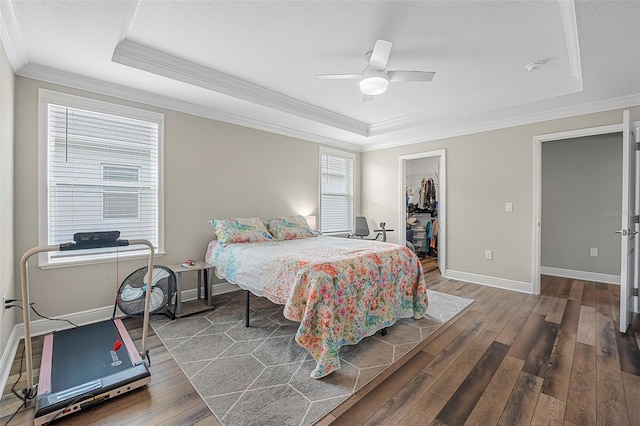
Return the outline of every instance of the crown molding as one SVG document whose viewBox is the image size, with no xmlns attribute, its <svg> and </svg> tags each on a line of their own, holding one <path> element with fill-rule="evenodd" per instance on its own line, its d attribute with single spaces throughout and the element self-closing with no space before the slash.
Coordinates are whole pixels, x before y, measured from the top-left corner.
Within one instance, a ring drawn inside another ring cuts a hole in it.
<svg viewBox="0 0 640 426">
<path fill-rule="evenodd" d="M 215 109 L 131 88 L 39 65 L 29 64 L 17 71 L 18 76 L 34 79 L 109 96 L 206 118 L 263 131 L 313 142 L 342 148 L 358 152 L 362 150 L 359 145 L 275 124 L 225 112 Z"/>
<path fill-rule="evenodd" d="M 438 131 L 429 132 L 426 127 L 424 134 L 417 138 L 391 142 L 373 143 L 361 146 L 361 151 L 366 152 L 431 141 L 512 127 L 559 119 L 600 112 L 631 107 L 640 106 L 640 93 L 632 95 L 568 107 L 560 108 L 498 120 L 485 122 Z M 464 117 L 460 117 L 462 122 Z"/>
<path fill-rule="evenodd" d="M 427 128 L 421 136 L 416 138 L 401 138 L 391 142 L 369 143 L 361 145 L 330 138 L 319 135 L 217 110 L 138 90 L 46 67 L 30 64 L 21 69 L 17 74 L 23 77 L 40 80 L 73 88 L 92 92 L 167 109 L 263 131 L 274 133 L 358 152 L 366 152 L 460 136 L 545 121 L 636 106 L 640 106 L 640 94 L 540 112 L 499 120 L 431 132 Z"/>
<path fill-rule="evenodd" d="M 427 109 L 412 114 L 374 123 L 369 126 L 369 136 L 371 137 L 396 132 L 407 128 L 420 127 L 425 126 L 425 123 L 437 121 L 440 118 L 444 119 L 451 118 L 457 109 L 455 103 L 444 107 Z M 552 98 L 580 92 L 582 91 L 582 83 L 570 77 L 570 81 L 545 87 L 544 92 L 532 90 L 525 91 L 521 94 L 523 98 L 529 99 L 528 103 L 542 101 Z M 466 101 L 463 105 L 469 110 L 473 110 L 475 114 L 490 113 L 495 110 L 488 108 L 483 108 L 484 99 L 477 98 Z M 501 105 L 500 108 L 505 108 L 518 106 L 522 104 L 503 97 L 496 96 L 492 101 Z M 430 118 L 436 113 L 438 118 Z M 463 104 L 457 104 L 459 108 Z"/>
<path fill-rule="evenodd" d="M 193 85 L 257 104 L 357 134 L 363 136 L 367 136 L 369 128 L 367 124 L 282 94 L 239 78 L 215 70 L 140 44 L 125 39 L 117 45 L 113 53 L 112 62 L 117 63 Z"/>
<path fill-rule="evenodd" d="M 15 73 L 28 63 L 28 58 L 26 52 L 26 48 L 23 37 L 21 28 L 16 14 L 14 1 L 0 1 L 0 38 L 1 38 L 10 63 Z"/>
<path fill-rule="evenodd" d="M 577 23 L 574 0 L 559 0 L 561 15 L 565 37 L 568 56 L 571 73 L 580 84 L 580 90 L 582 90 L 583 84 L 578 33 Z"/>
</svg>

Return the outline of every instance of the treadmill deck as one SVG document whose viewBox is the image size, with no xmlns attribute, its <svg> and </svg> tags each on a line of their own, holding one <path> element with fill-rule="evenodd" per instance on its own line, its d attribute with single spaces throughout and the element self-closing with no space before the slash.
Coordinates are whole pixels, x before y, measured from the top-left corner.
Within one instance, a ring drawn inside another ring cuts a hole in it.
<svg viewBox="0 0 640 426">
<path fill-rule="evenodd" d="M 71 414 L 96 403 L 146 385 L 150 382 L 150 374 L 146 365 L 138 353 L 129 335 L 119 319 L 103 321 L 57 332 L 45 336 L 42 357 L 34 423 L 38 425 Z M 122 343 L 121 347 L 115 352 L 114 345 L 119 339 Z"/>
</svg>

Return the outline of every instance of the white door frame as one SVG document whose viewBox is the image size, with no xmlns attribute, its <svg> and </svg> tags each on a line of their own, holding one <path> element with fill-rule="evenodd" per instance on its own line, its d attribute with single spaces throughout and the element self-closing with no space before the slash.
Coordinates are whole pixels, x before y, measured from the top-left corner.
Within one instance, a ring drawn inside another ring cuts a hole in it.
<svg viewBox="0 0 640 426">
<path fill-rule="evenodd" d="M 532 272 L 533 294 L 540 294 L 541 247 L 541 214 L 542 204 L 541 200 L 542 180 L 542 143 L 574 138 L 622 132 L 622 124 L 609 125 L 568 131 L 534 136 L 533 141 L 534 158 L 533 179 L 533 194 L 534 198 L 533 203 L 534 208 L 533 217 L 533 259 Z"/>
<path fill-rule="evenodd" d="M 438 191 L 438 222 L 439 226 L 438 231 L 438 266 L 443 277 L 447 275 L 446 266 L 446 203 L 446 149 L 440 149 L 431 151 L 399 156 L 399 178 L 400 186 L 399 191 L 400 197 L 398 205 L 399 205 L 398 227 L 399 231 L 399 245 L 406 245 L 406 232 L 402 232 L 406 227 L 406 161 L 411 160 L 430 157 L 440 157 L 438 182 L 439 186 Z"/>
</svg>

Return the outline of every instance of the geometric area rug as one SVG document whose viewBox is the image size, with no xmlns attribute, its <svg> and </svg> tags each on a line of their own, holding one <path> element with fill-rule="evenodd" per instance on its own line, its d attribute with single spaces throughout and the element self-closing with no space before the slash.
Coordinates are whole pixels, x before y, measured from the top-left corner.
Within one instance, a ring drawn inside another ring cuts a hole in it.
<svg viewBox="0 0 640 426">
<path fill-rule="evenodd" d="M 401 319 L 382 336 L 379 332 L 360 341 L 357 345 L 343 346 L 340 350 L 341 368 L 323 379 L 312 379 L 309 374 L 316 364 L 309 353 L 295 342 L 294 337 L 299 324 L 288 320 L 282 315 L 283 307 L 263 298 L 251 297 L 251 327 L 244 327 L 245 292 L 240 290 L 214 297 L 214 310 L 174 320 L 152 319 L 151 326 L 215 416 L 224 426 L 249 425 L 311 425 L 323 417 L 359 389 L 403 356 L 437 329 L 471 304 L 473 300 L 428 290 L 429 304 L 426 316 L 419 320 Z"/>
</svg>

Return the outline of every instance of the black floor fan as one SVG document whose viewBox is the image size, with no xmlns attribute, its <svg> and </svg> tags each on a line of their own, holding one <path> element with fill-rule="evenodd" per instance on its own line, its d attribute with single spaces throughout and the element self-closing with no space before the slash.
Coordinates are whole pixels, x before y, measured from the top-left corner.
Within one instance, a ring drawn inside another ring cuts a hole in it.
<svg viewBox="0 0 640 426">
<path fill-rule="evenodd" d="M 171 303 L 176 291 L 176 277 L 174 272 L 169 268 L 164 266 L 156 265 L 153 269 L 153 273 L 151 279 L 151 286 L 149 287 L 147 267 L 141 268 L 133 272 L 124 279 L 118 291 L 114 308 L 114 318 L 118 307 L 122 313 L 130 317 L 142 317 L 144 313 L 144 307 L 146 292 L 149 288 L 151 289 L 149 314 L 163 314 L 175 320 L 176 304 L 172 312 L 164 308 Z"/>
</svg>

